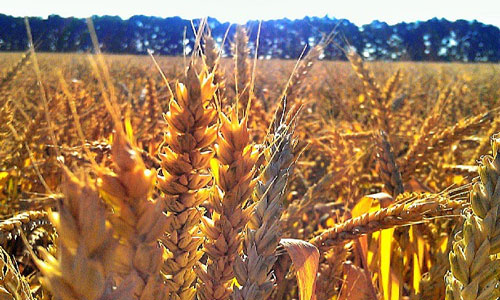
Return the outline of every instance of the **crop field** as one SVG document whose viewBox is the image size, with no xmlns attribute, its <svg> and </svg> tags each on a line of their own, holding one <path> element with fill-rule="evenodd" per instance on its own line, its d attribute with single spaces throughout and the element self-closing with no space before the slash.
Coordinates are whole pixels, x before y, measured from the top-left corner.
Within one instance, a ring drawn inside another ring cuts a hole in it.
<svg viewBox="0 0 500 300">
<path fill-rule="evenodd" d="M 500 64 L 366 62 L 352 49 L 345 49 L 349 62 L 319 60 L 324 44 L 309 48 L 300 61 L 255 59 L 249 49 L 246 30 L 239 26 L 231 42 L 234 55 L 221 58 L 215 41 L 207 34 L 200 34 L 197 50 L 185 57 L 34 53 L 0 53 L 0 299 L 101 299 L 276 299 L 325 300 L 329 299 L 440 300 L 498 299 L 500 293 L 500 135 Z"/>
</svg>

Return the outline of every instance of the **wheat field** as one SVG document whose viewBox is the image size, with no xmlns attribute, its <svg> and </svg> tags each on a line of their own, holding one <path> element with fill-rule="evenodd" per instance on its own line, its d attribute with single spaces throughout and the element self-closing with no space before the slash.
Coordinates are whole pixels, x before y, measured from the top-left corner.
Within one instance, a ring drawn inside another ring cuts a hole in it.
<svg viewBox="0 0 500 300">
<path fill-rule="evenodd" d="M 250 52 L 246 30 L 240 26 L 230 40 L 233 57 L 222 57 L 211 35 L 200 29 L 196 51 L 185 57 L 173 57 L 85 54 L 10 53 L 0 55 L 0 299 L 144 299 L 320 299 L 409 299 L 448 300 L 497 299 L 500 295 L 500 135 L 499 99 L 500 64 L 462 64 L 365 62 L 353 49 L 345 49 L 349 62 L 319 61 L 324 43 L 311 48 L 299 61 L 256 60 Z"/>
</svg>

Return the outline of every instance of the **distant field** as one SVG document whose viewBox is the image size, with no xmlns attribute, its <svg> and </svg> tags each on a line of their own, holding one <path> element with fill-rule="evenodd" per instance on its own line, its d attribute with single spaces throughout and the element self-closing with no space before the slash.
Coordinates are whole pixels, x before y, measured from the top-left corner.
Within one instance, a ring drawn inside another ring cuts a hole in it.
<svg viewBox="0 0 500 300">
<path fill-rule="evenodd" d="M 477 99 L 498 97 L 498 92 L 492 91 L 484 91 L 486 83 L 491 83 L 499 79 L 500 64 L 482 64 L 407 62 L 373 62 L 368 64 L 380 81 L 384 81 L 395 71 L 399 69 L 407 75 L 402 84 L 402 89 L 418 91 L 419 86 L 412 86 L 413 82 L 423 79 L 430 81 L 439 77 L 443 80 L 464 79 L 468 84 L 468 88 L 484 90 Z M 356 79 L 356 75 L 348 62 L 330 61 L 320 61 L 313 66 L 313 70 L 307 78 L 307 92 L 313 94 L 315 101 L 329 95 L 319 95 L 320 91 L 328 90 L 338 97 L 340 92 L 346 102 L 355 95 L 349 94 L 351 90 L 359 92 L 362 87 L 362 82 Z M 126 85 L 133 84 L 133 93 L 138 94 L 143 87 L 135 85 L 139 79 L 154 78 L 161 86 L 161 77 L 149 56 L 121 55 L 105 55 L 110 64 L 110 70 L 115 81 Z M 261 94 L 262 90 L 266 89 L 269 94 L 266 98 L 276 100 L 282 92 L 297 61 L 272 59 L 274 60 L 258 60 L 256 67 L 255 89 L 257 94 Z M 54 71 L 61 70 L 66 79 L 76 79 L 83 80 L 89 76 L 90 67 L 87 54 L 74 54 L 70 53 L 56 54 L 38 54 L 44 75 L 48 81 L 54 80 Z M 164 57 L 158 56 L 157 60 L 168 79 L 174 81 L 181 78 L 184 67 L 184 59 L 180 57 Z M 22 53 L 0 53 L 0 71 L 5 72 L 16 63 Z M 222 67 L 229 82 L 234 81 L 234 65 L 229 57 L 222 60 Z M 26 81 L 26 77 L 21 80 Z"/>
</svg>

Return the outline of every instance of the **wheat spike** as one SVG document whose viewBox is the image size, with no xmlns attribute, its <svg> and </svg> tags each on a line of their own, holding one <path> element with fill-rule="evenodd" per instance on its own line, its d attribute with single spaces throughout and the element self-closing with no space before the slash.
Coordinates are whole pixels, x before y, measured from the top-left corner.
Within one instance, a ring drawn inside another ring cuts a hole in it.
<svg viewBox="0 0 500 300">
<path fill-rule="evenodd" d="M 9 240 L 15 239 L 19 238 L 21 233 L 25 233 L 28 234 L 32 231 L 39 227 L 47 225 L 48 223 L 47 213 L 42 211 L 28 211 L 15 215 L 8 219 L 0 221 L 0 246 L 4 245 Z"/>
<path fill-rule="evenodd" d="M 384 186 L 388 191 L 394 197 L 404 192 L 403 183 L 401 175 L 399 168 L 396 162 L 394 152 L 391 145 L 388 141 L 388 138 L 385 132 L 381 131 L 376 138 L 377 144 L 377 154 L 379 165 L 379 173 L 381 178 L 384 183 Z"/>
<path fill-rule="evenodd" d="M 458 141 L 464 137 L 473 133 L 487 124 L 492 118 L 492 113 L 485 113 L 461 120 L 451 127 L 447 127 L 437 131 L 433 130 L 430 130 L 422 135 L 418 140 L 414 147 L 411 147 L 409 151 L 402 160 L 401 167 L 401 172 L 404 183 L 423 166 L 427 163 L 427 159 L 433 154 L 438 152 L 447 150 L 454 142 Z"/>
<path fill-rule="evenodd" d="M 438 251 L 433 251 L 433 264 L 429 271 L 423 276 L 419 284 L 420 288 L 420 292 L 410 299 L 433 300 L 439 300 L 444 298 L 445 292 L 445 284 L 443 280 L 446 273 L 449 268 L 448 255 L 451 244 L 449 241 L 448 245 L 446 250 L 442 252 Z M 439 248 L 436 244 L 434 248 Z"/>
<path fill-rule="evenodd" d="M 161 112 L 162 108 L 159 102 L 158 95 L 155 82 L 153 78 L 148 78 L 146 85 L 144 89 L 145 93 L 143 106 L 141 110 L 142 110 L 147 114 L 145 122 L 152 127 L 156 125 L 159 120 L 161 116 Z"/>
<path fill-rule="evenodd" d="M 402 77 L 400 68 L 386 81 L 386 83 L 382 91 L 382 97 L 384 100 L 387 109 L 389 109 L 391 105 L 391 101 L 393 97 L 393 95 L 398 86 L 400 82 Z"/>
<path fill-rule="evenodd" d="M 342 267 L 344 262 L 347 261 L 351 253 L 348 244 L 335 247 L 323 253 L 320 259 L 319 274 L 318 274 L 316 290 L 316 296 L 318 300 L 326 300 L 330 299 L 339 292 L 342 275 Z"/>
<path fill-rule="evenodd" d="M 295 143 L 292 137 L 292 126 L 284 123 L 284 117 L 282 117 L 274 132 L 269 146 L 264 153 L 266 161 L 265 167 L 258 179 L 253 197 L 256 204 L 247 227 L 243 244 L 243 256 L 236 259 L 234 270 L 238 282 L 241 287 L 233 289 L 233 299 L 266 299 L 272 291 L 274 283 L 272 268 L 277 259 L 275 251 L 281 237 L 280 220 L 283 208 L 283 200 L 288 179 L 292 170 L 294 162 L 294 151 Z"/>
<path fill-rule="evenodd" d="M 167 224 L 166 216 L 163 212 L 163 204 L 160 200 L 153 201 L 151 197 L 153 190 L 156 173 L 146 168 L 139 154 L 123 132 L 118 132 L 113 143 L 111 157 L 114 164 L 114 170 L 98 170 L 100 179 L 99 186 L 105 200 L 116 212 L 110 216 L 110 221 L 121 242 L 116 250 L 115 259 L 117 264 L 116 271 L 120 277 L 120 282 L 132 285 L 135 299 L 167 299 L 167 290 L 160 273 L 163 260 L 162 255 L 162 249 L 158 242 L 164 231 Z"/>
<path fill-rule="evenodd" d="M 496 136 L 492 136 L 492 156 L 482 156 L 479 168 L 480 180 L 475 181 L 470 192 L 470 199 L 472 212 L 467 213 L 462 232 L 458 235 L 459 239 L 454 242 L 452 250 L 449 255 L 450 269 L 446 276 L 447 289 L 446 294 L 446 300 L 497 299 L 500 295 L 500 260 L 490 256 L 500 252 L 500 240 L 499 236 L 500 220 L 498 216 L 500 205 L 500 152 L 500 139 Z"/>
<path fill-rule="evenodd" d="M 35 259 L 36 263 L 43 275 L 43 282 L 56 299 L 104 299 L 113 293 L 113 285 L 111 279 L 111 272 L 116 244 L 110 224 L 106 220 L 105 209 L 102 205 L 94 183 L 86 176 L 80 179 L 67 170 L 63 187 L 63 192 L 65 196 L 59 206 L 58 212 L 50 212 L 49 216 L 51 221 L 58 233 L 57 252 L 55 257 L 43 248 L 38 248 L 43 260 Z M 125 299 L 120 296 L 116 295 L 118 299 Z"/>
<path fill-rule="evenodd" d="M 286 88 L 286 94 L 288 103 L 294 104 L 296 99 L 300 94 L 301 91 L 304 87 L 304 82 L 312 68 L 315 62 L 321 55 L 325 46 L 323 43 L 321 43 L 310 49 L 303 59 L 301 60 L 299 65 L 297 69 L 294 73 L 289 83 Z"/>
<path fill-rule="evenodd" d="M 193 268 L 203 255 L 199 248 L 203 240 L 199 230 L 200 219 L 202 214 L 199 205 L 207 200 L 210 192 L 207 185 L 212 179 L 207 170 L 213 154 L 210 148 L 217 136 L 217 130 L 216 125 L 212 125 L 216 116 L 216 112 L 213 101 L 216 88 L 213 84 L 213 74 L 208 74 L 204 71 L 197 75 L 192 64 L 187 71 L 186 85 L 178 83 L 176 87 L 177 98 L 170 100 L 169 111 L 164 116 L 168 125 L 161 156 L 161 174 L 158 178 L 158 187 L 162 193 L 161 197 L 167 210 L 168 222 L 162 242 L 166 248 L 165 261 L 162 270 L 167 277 L 167 281 L 170 291 L 170 299 L 193 299 L 196 293 L 193 283 L 197 277 Z"/>
<path fill-rule="evenodd" d="M 485 154 L 486 152 L 487 154 L 490 149 L 490 138 L 496 133 L 500 131 L 500 120 L 499 118 L 495 116 L 489 129 L 487 133 L 486 134 L 485 138 L 482 138 L 478 146 L 475 151 L 474 155 L 471 156 L 470 163 L 474 163 L 478 157 Z"/>
<path fill-rule="evenodd" d="M 207 238 L 204 247 L 208 257 L 207 266 L 200 269 L 199 277 L 203 283 L 199 289 L 198 294 L 200 299 L 228 299 L 232 291 L 233 265 L 241 243 L 241 231 L 249 219 L 252 207 L 247 207 L 246 202 L 251 195 L 255 182 L 253 181 L 254 167 L 258 158 L 258 153 L 256 149 L 250 142 L 250 138 L 247 128 L 247 120 L 246 116 L 239 122 L 234 109 L 229 118 L 222 113 L 220 119 L 221 126 L 216 146 L 216 160 L 213 161 L 212 166 L 215 182 L 210 200 L 213 210 L 211 218 L 203 217 L 202 231 Z"/>
<path fill-rule="evenodd" d="M 247 32 L 244 26 L 239 25 L 236 29 L 232 51 L 233 55 L 234 55 L 235 67 L 237 90 L 238 95 L 237 96 L 239 103 L 239 110 L 245 110 L 250 99 L 251 95 L 250 96 L 251 89 L 250 85 L 251 81 L 249 58 L 250 51 L 248 47 L 248 37 Z"/>
<path fill-rule="evenodd" d="M 473 134 L 484 126 L 488 125 L 492 119 L 494 115 L 493 113 L 484 113 L 486 114 L 481 114 L 465 119 L 459 121 L 454 125 L 450 127 L 446 128 L 440 132 L 436 133 L 431 139 L 429 148 L 431 148 L 433 152 L 445 151 L 451 144 L 469 135 Z"/>
<path fill-rule="evenodd" d="M 366 213 L 358 217 L 346 221 L 326 230 L 309 241 L 321 250 L 326 250 L 338 244 L 372 232 L 397 226 L 408 225 L 423 221 L 428 218 L 455 213 L 466 205 L 463 201 L 453 200 L 446 196 L 430 194 L 401 194 L 397 203 L 374 212 Z M 408 201 L 416 197 L 416 200 Z"/>
<path fill-rule="evenodd" d="M 372 122 L 378 125 L 378 128 L 389 134 L 391 130 L 389 122 L 389 118 L 387 104 L 385 100 L 383 92 L 379 85 L 376 81 L 373 73 L 367 68 L 362 59 L 353 48 L 349 48 L 347 52 L 347 56 L 356 74 L 361 80 L 365 89 L 365 92 L 369 99 L 373 109 L 373 113 L 370 116 Z"/>
<path fill-rule="evenodd" d="M 204 46 L 204 53 L 205 63 L 208 69 L 208 73 L 213 73 L 214 75 L 213 83 L 218 87 L 217 91 L 219 100 L 224 100 L 225 98 L 226 87 L 225 84 L 225 76 L 224 72 L 220 63 L 220 51 L 217 47 L 214 39 L 209 33 L 204 36 L 205 45 Z"/>
<path fill-rule="evenodd" d="M 0 78 L 0 95 L 4 92 L 9 82 L 13 80 L 19 73 L 23 67 L 29 63 L 29 60 L 32 52 L 31 51 L 27 51 L 22 55 L 20 60 L 12 67 L 6 72 L 2 78 Z"/>
</svg>

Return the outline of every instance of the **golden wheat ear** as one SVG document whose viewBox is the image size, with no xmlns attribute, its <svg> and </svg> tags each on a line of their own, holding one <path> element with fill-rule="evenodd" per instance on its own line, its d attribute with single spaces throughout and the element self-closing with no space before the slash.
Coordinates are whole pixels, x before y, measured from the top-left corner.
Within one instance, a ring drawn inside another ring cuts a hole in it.
<svg viewBox="0 0 500 300">
<path fill-rule="evenodd" d="M 114 213 L 109 218 L 111 224 L 119 239 L 119 244 L 114 254 L 115 270 L 119 277 L 118 284 L 133 286 L 133 295 L 135 299 L 167 299 L 168 289 L 164 284 L 160 271 L 163 261 L 163 251 L 158 241 L 162 235 L 167 225 L 167 220 L 163 210 L 163 202 L 151 199 L 157 173 L 146 168 L 138 151 L 136 151 L 131 141 L 123 133 L 117 132 L 112 148 L 112 160 L 114 164 L 114 171 L 104 169 L 98 170 L 99 178 L 99 189 L 105 200 L 113 209 Z"/>
<path fill-rule="evenodd" d="M 250 50 L 248 46 L 249 37 L 248 39 L 247 31 L 244 26 L 239 25 L 236 29 L 236 32 L 234 36 L 234 41 L 232 45 L 232 52 L 234 57 L 235 71 L 235 88 L 238 111 L 244 111 L 246 108 L 251 97 L 251 73 L 249 59 Z"/>
<path fill-rule="evenodd" d="M 384 184 L 385 189 L 395 198 L 400 194 L 404 192 L 403 183 L 400 171 L 398 166 L 396 162 L 395 155 L 391 145 L 388 140 L 387 134 L 381 130 L 378 136 L 375 137 L 377 148 L 377 154 L 379 166 L 379 173 L 382 180 Z"/>
<path fill-rule="evenodd" d="M 50 212 L 49 217 L 58 233 L 56 256 L 52 256 L 46 249 L 39 248 L 42 259 L 34 259 L 43 276 L 42 281 L 56 299 L 104 299 L 113 293 L 114 287 L 111 280 L 111 274 L 117 241 L 113 236 L 111 225 L 106 220 L 106 210 L 101 201 L 94 182 L 86 174 L 78 177 L 66 170 L 65 179 L 62 186 L 64 197 L 60 203 L 57 212 Z"/>
<path fill-rule="evenodd" d="M 198 76 L 192 64 L 188 67 L 185 85 L 179 82 L 176 87 L 176 97 L 171 99 L 169 103 L 169 111 L 163 116 L 168 126 L 160 156 L 161 162 L 161 168 L 157 186 L 161 193 L 160 199 L 165 205 L 168 219 L 165 234 L 161 239 L 165 249 L 165 255 L 166 260 L 162 268 L 170 293 L 171 299 L 194 299 L 196 292 L 194 285 L 196 275 L 193 268 L 203 255 L 200 249 L 203 238 L 199 229 L 202 213 L 200 205 L 209 198 L 210 191 L 208 185 L 212 178 L 208 171 L 210 160 L 213 156 L 212 145 L 217 137 L 217 124 L 214 123 L 217 112 L 213 102 L 216 88 L 213 84 L 213 74 L 208 74 L 204 69 Z"/>
<path fill-rule="evenodd" d="M 204 35 L 204 61 L 207 68 L 208 72 L 214 74 L 214 78 L 213 81 L 214 85 L 217 85 L 217 96 L 221 101 L 225 100 L 226 90 L 226 85 L 225 74 L 221 64 L 221 50 L 217 48 L 216 42 L 211 35 L 208 33 Z M 226 103 L 221 103 L 222 108 Z"/>
<path fill-rule="evenodd" d="M 325 251 L 335 246 L 363 235 L 384 229 L 413 224 L 435 217 L 447 215 L 454 215 L 466 206 L 465 201 L 452 199 L 446 195 L 425 193 L 403 193 L 396 198 L 395 203 L 385 208 L 373 212 L 369 212 L 357 217 L 335 225 L 310 240 L 310 242 L 319 248 L 320 250 Z"/>
<path fill-rule="evenodd" d="M 500 252 L 500 236 L 498 228 L 500 227 L 500 219 L 498 215 L 500 208 L 500 137 L 496 134 L 491 140 L 493 157 L 489 156 L 482 156 L 479 168 L 479 179 L 474 182 L 470 191 L 470 199 L 472 211 L 466 213 L 462 231 L 458 236 L 449 255 L 450 269 L 446 276 L 446 300 L 479 299 L 497 299 L 500 295 L 500 260 L 494 256 Z"/>
<path fill-rule="evenodd" d="M 198 290 L 198 299 L 229 299 L 233 288 L 232 281 L 234 276 L 233 265 L 241 246 L 242 230 L 249 218 L 250 211 L 247 207 L 246 203 L 252 192 L 255 183 L 253 179 L 258 153 L 254 145 L 250 143 L 250 137 L 247 127 L 247 120 L 245 116 L 240 122 L 234 109 L 229 117 L 220 113 L 220 132 L 215 146 L 216 158 L 212 160 L 211 166 L 215 182 L 209 202 L 213 210 L 211 217 L 204 217 L 201 229 L 205 236 L 204 250 L 208 257 L 206 266 L 200 265 L 199 277 L 201 281 Z"/>
</svg>

